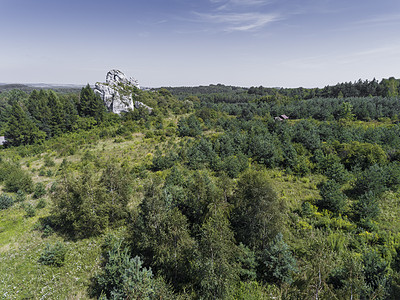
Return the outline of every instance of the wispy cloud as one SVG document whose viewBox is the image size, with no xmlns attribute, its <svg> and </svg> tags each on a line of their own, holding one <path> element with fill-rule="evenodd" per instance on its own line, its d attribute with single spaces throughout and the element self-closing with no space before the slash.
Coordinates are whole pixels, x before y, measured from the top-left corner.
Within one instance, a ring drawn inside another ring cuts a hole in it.
<svg viewBox="0 0 400 300">
<path fill-rule="evenodd" d="M 217 10 L 221 11 L 226 10 L 231 10 L 236 8 L 251 7 L 258 7 L 266 5 L 271 3 L 272 0 L 208 0 L 213 4 L 214 4 L 218 5 Z"/>
<path fill-rule="evenodd" d="M 280 15 L 275 14 L 271 14 L 255 13 L 249 12 L 251 13 L 214 13 L 216 14 L 208 13 L 195 13 L 198 17 L 200 21 L 213 24 L 217 24 L 221 25 L 222 30 L 227 32 L 240 31 L 254 31 L 259 29 L 273 22 L 275 22 L 281 19 Z"/>
<path fill-rule="evenodd" d="M 372 26 L 381 25 L 386 25 L 400 22 L 400 14 L 386 14 L 388 15 L 383 15 L 369 18 L 364 20 L 362 20 L 355 22 L 355 24 L 360 25 L 374 25 Z"/>
</svg>

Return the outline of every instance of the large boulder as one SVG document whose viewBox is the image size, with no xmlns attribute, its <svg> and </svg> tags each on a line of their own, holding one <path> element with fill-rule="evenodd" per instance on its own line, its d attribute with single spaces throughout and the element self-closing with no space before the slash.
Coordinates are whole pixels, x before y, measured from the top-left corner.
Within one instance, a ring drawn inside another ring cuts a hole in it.
<svg viewBox="0 0 400 300">
<path fill-rule="evenodd" d="M 100 96 L 108 110 L 111 112 L 119 114 L 130 110 L 134 110 L 135 107 L 144 106 L 144 104 L 140 102 L 138 103 L 134 103 L 132 98 L 132 94 L 140 88 L 138 81 L 132 78 L 127 78 L 123 72 L 114 69 L 108 72 L 106 76 L 106 83 L 101 83 L 97 82 L 95 85 L 94 92 Z M 150 113 L 152 109 L 150 107 L 146 107 Z"/>
</svg>

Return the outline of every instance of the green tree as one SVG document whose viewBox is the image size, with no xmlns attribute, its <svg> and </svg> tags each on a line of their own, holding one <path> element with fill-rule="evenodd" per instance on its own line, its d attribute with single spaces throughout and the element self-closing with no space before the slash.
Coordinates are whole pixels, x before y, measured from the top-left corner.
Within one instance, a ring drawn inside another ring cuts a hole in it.
<svg viewBox="0 0 400 300">
<path fill-rule="evenodd" d="M 372 191 L 368 191 L 360 197 L 360 198 L 356 203 L 354 209 L 354 214 L 356 218 L 356 222 L 357 220 L 363 226 L 369 228 L 370 221 L 376 218 L 379 214 L 380 210 L 378 201 L 375 195 Z"/>
<path fill-rule="evenodd" d="M 223 202 L 217 201 L 209 205 L 208 217 L 202 225 L 200 232 L 200 248 L 199 275 L 199 284 L 202 298 L 211 299 L 223 299 L 226 295 L 230 287 L 239 281 L 240 265 L 237 261 L 238 248 L 235 244 L 234 233 L 231 229 L 227 214 L 228 210 L 227 203 Z"/>
<path fill-rule="evenodd" d="M 60 100 L 63 108 L 64 116 L 64 125 L 63 123 L 64 130 L 69 131 L 75 130 L 77 126 L 78 114 L 78 113 L 76 105 L 76 100 L 73 99 L 78 97 L 76 95 L 73 95 L 69 96 L 60 96 Z"/>
<path fill-rule="evenodd" d="M 24 170 L 23 170 L 18 166 L 14 166 L 9 169 L 4 181 L 4 189 L 5 191 L 17 193 L 19 190 L 23 191 L 27 193 L 31 193 L 33 190 L 33 183 L 32 178 L 28 172 Z"/>
<path fill-rule="evenodd" d="M 376 144 L 366 143 L 361 143 L 356 141 L 352 141 L 354 142 L 344 144 L 334 143 L 334 147 L 343 164 L 345 165 L 348 170 L 350 170 L 353 168 L 358 167 L 364 170 L 375 164 L 385 164 L 387 161 L 387 155 L 380 145 Z"/>
<path fill-rule="evenodd" d="M 109 174 L 109 177 L 104 176 L 99 180 L 93 167 L 91 164 L 87 164 L 83 173 L 75 177 L 71 176 L 67 170 L 65 170 L 61 180 L 57 185 L 55 193 L 51 194 L 54 205 L 52 211 L 52 216 L 56 225 L 60 230 L 65 232 L 76 238 L 83 238 L 101 234 L 110 225 L 120 224 L 120 222 L 126 215 L 126 207 L 127 199 L 123 190 L 125 187 L 118 186 L 119 183 L 114 182 L 113 174 Z M 110 191 L 113 186 L 116 190 Z"/>
<path fill-rule="evenodd" d="M 365 278 L 365 283 L 367 287 L 362 293 L 362 297 L 366 299 L 386 299 L 391 286 L 391 279 L 389 274 L 388 263 L 378 254 L 376 250 L 366 251 L 363 256 L 363 262 L 364 266 L 363 271 Z"/>
<path fill-rule="evenodd" d="M 19 103 L 15 102 L 12 107 L 5 135 L 8 144 L 15 146 L 30 144 L 38 143 L 42 143 L 45 137 L 45 133 L 39 130 L 39 129 L 28 116 Z"/>
<path fill-rule="evenodd" d="M 344 259 L 343 264 L 332 269 L 327 282 L 332 285 L 335 290 L 335 294 L 340 297 L 340 296 L 344 299 L 357 299 L 364 291 L 369 290 L 365 283 L 363 269 L 363 264 L 362 257 L 354 253 L 349 252 Z"/>
<path fill-rule="evenodd" d="M 54 91 L 49 91 L 48 96 L 48 104 L 50 111 L 49 127 L 50 127 L 51 136 L 57 136 L 64 132 L 65 131 L 64 124 L 64 110 L 60 101 L 57 95 Z"/>
<path fill-rule="evenodd" d="M 161 274 L 178 289 L 181 289 L 192 280 L 193 275 L 191 266 L 196 249 L 194 240 L 191 238 L 187 219 L 173 203 L 169 199 L 157 180 L 146 188 L 146 193 L 144 201 L 139 206 L 140 210 L 139 214 L 134 222 L 129 225 L 129 231 L 128 236 L 135 255 L 142 255 L 146 264 L 152 267 L 152 269 Z"/>
<path fill-rule="evenodd" d="M 27 108 L 31 116 L 34 120 L 39 129 L 45 132 L 47 136 L 50 136 L 50 129 L 49 124 L 51 116 L 50 108 L 48 104 L 48 95 L 46 91 L 42 90 L 38 91 L 34 90 L 30 95 L 27 101 Z"/>
<path fill-rule="evenodd" d="M 201 128 L 201 124 L 195 115 L 191 115 L 187 118 L 181 118 L 178 123 L 178 130 L 177 128 L 178 135 L 182 137 L 185 136 L 195 137 L 201 134 L 202 130 Z"/>
<path fill-rule="evenodd" d="M 274 190 L 265 171 L 246 170 L 238 180 L 237 188 L 234 194 L 234 207 L 232 213 L 232 225 L 235 232 L 237 241 L 242 243 L 253 249 L 264 249 L 270 239 L 274 237 L 279 232 L 282 225 L 281 221 L 283 207 Z"/>
<path fill-rule="evenodd" d="M 33 198 L 37 199 L 40 198 L 46 194 L 46 188 L 44 184 L 40 182 L 35 184 Z"/>
<path fill-rule="evenodd" d="M 289 248 L 289 246 L 284 242 L 282 233 L 278 233 L 274 239 L 270 242 L 266 248 L 262 253 L 260 265 L 260 269 L 262 278 L 268 282 L 277 283 L 280 285 L 284 283 L 288 283 L 289 284 L 293 282 L 293 274 L 298 271 L 297 266 L 297 262 Z"/>
<path fill-rule="evenodd" d="M 355 116 L 352 112 L 353 112 L 353 105 L 349 102 L 343 102 L 341 108 L 340 114 L 341 118 L 346 120 L 349 121 L 353 120 Z"/>
<path fill-rule="evenodd" d="M 383 86 L 384 96 L 389 97 L 394 97 L 398 96 L 398 92 L 399 86 L 400 85 L 399 80 L 398 80 L 393 77 L 388 78 L 390 79 L 382 79 L 382 81 L 380 83 L 381 86 Z"/>
<path fill-rule="evenodd" d="M 98 122 L 103 121 L 105 109 L 105 107 L 99 95 L 96 95 L 88 83 L 81 91 L 80 95 L 80 99 L 78 109 L 79 115 L 85 117 L 92 117 Z"/>
<path fill-rule="evenodd" d="M 102 174 L 100 181 L 101 185 L 104 187 L 106 200 L 108 203 L 110 213 L 109 218 L 111 224 L 117 223 L 126 219 L 128 215 L 127 207 L 131 196 L 131 181 L 129 176 L 127 170 L 123 169 L 117 162 L 112 160 L 113 161 L 108 162 L 105 169 Z"/>
<path fill-rule="evenodd" d="M 0 210 L 2 210 L 6 209 L 10 207 L 14 204 L 14 199 L 10 196 L 4 193 L 0 195 Z"/>
<path fill-rule="evenodd" d="M 319 188 L 322 199 L 318 201 L 318 205 L 320 208 L 327 209 L 337 214 L 339 214 L 343 212 L 346 206 L 346 198 L 341 189 L 341 185 L 334 180 L 329 180 L 322 183 Z"/>
<path fill-rule="evenodd" d="M 122 246 L 121 241 L 115 241 L 111 248 L 104 256 L 104 264 L 100 272 L 94 277 L 92 289 L 92 296 L 100 297 L 100 299 L 147 299 L 168 298 L 160 292 L 157 281 L 153 276 L 151 268 L 144 267 L 141 259 L 137 255 L 133 258 L 130 256 L 128 248 Z"/>
</svg>

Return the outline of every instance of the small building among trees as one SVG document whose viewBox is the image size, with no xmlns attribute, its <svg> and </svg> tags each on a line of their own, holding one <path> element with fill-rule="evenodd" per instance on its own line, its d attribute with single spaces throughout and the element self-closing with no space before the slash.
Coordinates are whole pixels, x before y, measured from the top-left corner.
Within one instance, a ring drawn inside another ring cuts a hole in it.
<svg viewBox="0 0 400 300">
<path fill-rule="evenodd" d="M 283 114 L 279 116 L 274 118 L 275 121 L 281 121 L 288 120 L 289 118 L 287 115 Z"/>
<path fill-rule="evenodd" d="M 5 144 L 6 142 L 6 140 L 4 136 L 0 136 L 0 146 Z"/>
</svg>

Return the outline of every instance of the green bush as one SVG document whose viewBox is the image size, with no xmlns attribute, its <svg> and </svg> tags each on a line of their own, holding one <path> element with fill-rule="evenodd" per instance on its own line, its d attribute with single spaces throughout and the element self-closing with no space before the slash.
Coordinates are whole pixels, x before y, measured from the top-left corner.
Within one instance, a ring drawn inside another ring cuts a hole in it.
<svg viewBox="0 0 400 300">
<path fill-rule="evenodd" d="M 16 197 L 15 201 L 18 202 L 22 202 L 26 200 L 26 195 L 22 190 L 18 190 L 16 194 Z"/>
<path fill-rule="evenodd" d="M 51 167 L 55 166 L 55 162 L 48 156 L 45 156 L 44 161 L 44 166 L 47 167 Z"/>
<path fill-rule="evenodd" d="M 26 213 L 25 217 L 30 218 L 30 217 L 34 217 L 36 215 L 36 211 L 34 207 L 32 205 L 28 203 L 29 204 L 24 205 L 24 209 Z"/>
<path fill-rule="evenodd" d="M 44 184 L 40 182 L 41 183 L 37 183 L 35 186 L 33 197 L 33 198 L 37 199 L 45 195 L 46 193 L 46 189 Z"/>
<path fill-rule="evenodd" d="M 333 212 L 338 214 L 343 212 L 345 208 L 346 204 L 346 198 L 341 189 L 341 185 L 334 180 L 328 180 L 328 181 L 321 183 L 319 187 L 322 199 L 317 202 L 318 206 L 323 209 L 327 209 Z"/>
<path fill-rule="evenodd" d="M 39 259 L 39 263 L 46 265 L 55 266 L 59 267 L 64 265 L 65 257 L 67 252 L 67 248 L 65 246 L 62 242 L 57 242 L 53 245 L 47 244 L 45 248 L 41 254 Z"/>
<path fill-rule="evenodd" d="M 43 231 L 43 232 L 42 236 L 45 237 L 47 237 L 53 234 L 54 233 L 54 229 L 50 226 L 49 225 L 45 225 L 45 226 L 42 231 Z"/>
<path fill-rule="evenodd" d="M 248 160 L 246 156 L 241 153 L 237 154 L 239 155 L 234 155 L 226 157 L 223 162 L 222 165 L 223 170 L 227 173 L 229 177 L 234 178 L 238 177 L 240 173 L 244 171 L 247 168 L 248 164 Z"/>
<path fill-rule="evenodd" d="M 31 193 L 33 189 L 33 183 L 32 179 L 27 172 L 24 171 L 18 168 L 13 168 L 5 180 L 5 190 L 8 192 L 18 192 L 18 190 L 21 190 L 27 193 Z"/>
<path fill-rule="evenodd" d="M 14 202 L 14 199 L 10 196 L 5 194 L 1 194 L 3 195 L 0 195 L 0 210 L 3 210 L 8 208 L 12 206 Z"/>
<path fill-rule="evenodd" d="M 179 127 L 177 131 L 179 136 L 183 137 L 186 136 L 195 137 L 201 134 L 202 132 L 201 124 L 199 120 L 193 115 L 192 115 L 187 118 L 181 118 L 178 123 L 177 127 Z"/>
<path fill-rule="evenodd" d="M 40 209 L 44 208 L 47 204 L 45 200 L 44 199 L 40 199 L 36 206 L 36 209 Z"/>
<path fill-rule="evenodd" d="M 151 269 L 145 268 L 141 260 L 138 256 L 131 258 L 127 248 L 121 248 L 121 242 L 117 241 L 105 255 L 105 259 L 106 261 L 102 270 L 93 280 L 94 284 L 92 288 L 92 294 L 103 299 L 141 299 L 164 298 L 158 290 L 157 283 L 153 276 Z"/>
</svg>

